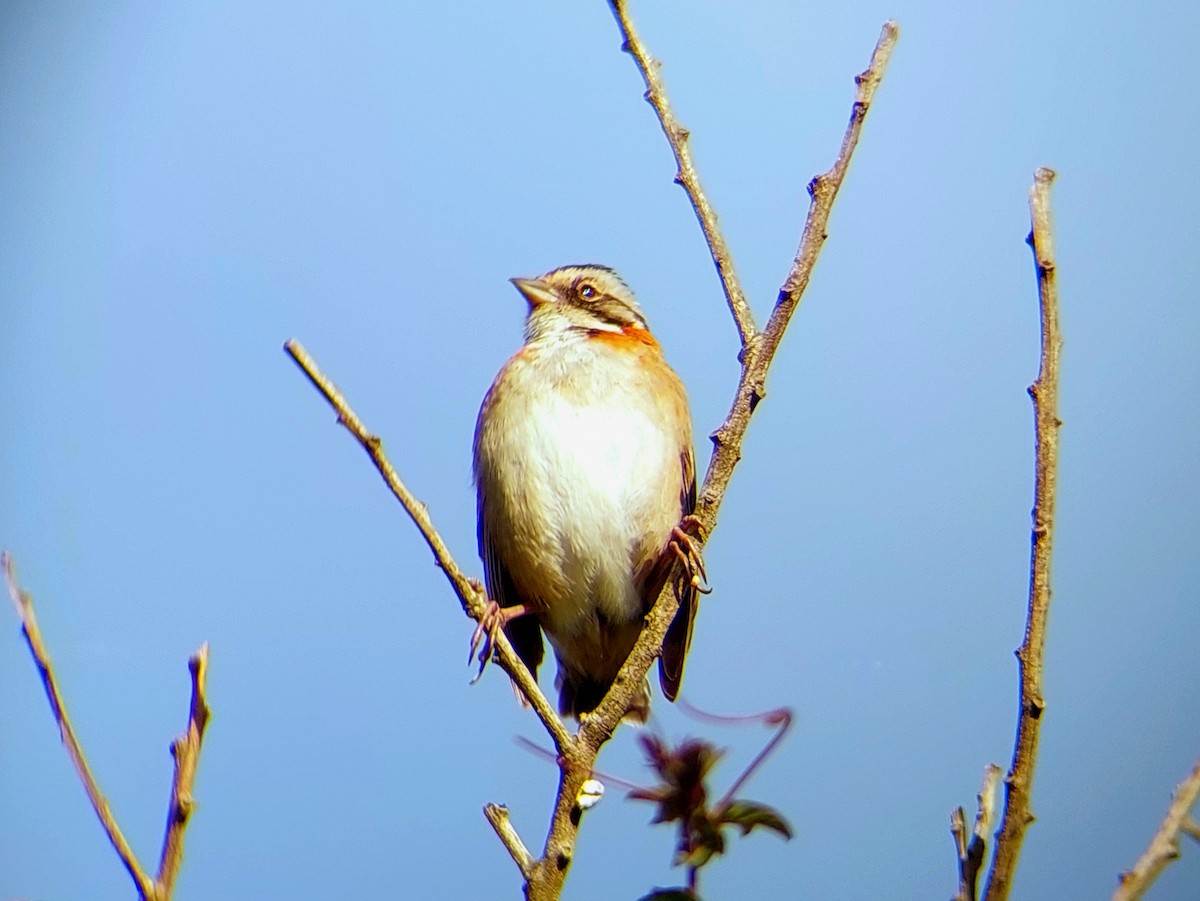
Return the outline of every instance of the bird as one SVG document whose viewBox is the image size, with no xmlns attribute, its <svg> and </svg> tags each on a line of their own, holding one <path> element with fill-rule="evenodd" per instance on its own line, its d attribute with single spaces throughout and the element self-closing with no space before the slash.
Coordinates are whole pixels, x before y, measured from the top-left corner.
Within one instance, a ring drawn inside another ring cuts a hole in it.
<svg viewBox="0 0 1200 901">
<path fill-rule="evenodd" d="M 479 548 L 489 605 L 472 639 L 472 655 L 481 638 L 493 639 L 500 628 L 535 678 L 544 657 L 543 634 L 556 655 L 559 714 L 577 719 L 594 710 L 604 698 L 644 626 L 644 619 L 679 560 L 684 564 L 684 577 L 675 582 L 680 608 L 668 628 L 659 657 L 659 681 L 664 696 L 674 702 L 680 687 L 697 608 L 697 594 L 707 579 L 693 535 L 700 536 L 691 419 L 684 383 L 668 364 L 630 287 L 609 267 L 594 264 L 561 266 L 535 278 L 510 280 L 528 304 L 523 346 L 501 368 L 483 401 L 474 430 L 473 475 L 477 494 Z M 627 721 L 646 722 L 650 700 L 649 682 L 642 682 L 622 716 Z M 485 640 L 479 658 L 481 670 L 491 653 L 491 640 Z"/>
</svg>

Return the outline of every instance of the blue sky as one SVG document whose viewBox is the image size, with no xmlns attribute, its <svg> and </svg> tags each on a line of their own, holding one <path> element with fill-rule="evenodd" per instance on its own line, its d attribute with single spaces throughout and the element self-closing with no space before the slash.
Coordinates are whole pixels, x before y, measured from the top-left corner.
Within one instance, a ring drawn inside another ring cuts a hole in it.
<svg viewBox="0 0 1200 901">
<path fill-rule="evenodd" d="M 666 146 L 605 4 L 540 2 L 479 9 L 440 4 L 6 3 L 0 35 L 1 544 L 17 557 L 86 749 L 128 837 L 145 860 L 157 857 L 171 771 L 167 747 L 187 714 L 187 654 L 209 640 L 211 720 L 178 898 L 516 897 L 519 877 L 479 812 L 485 801 L 505 802 L 529 845 L 542 842 L 556 773 L 511 739 L 542 736 L 497 670 L 472 687 L 464 660 L 471 628 L 415 531 L 279 345 L 300 338 L 379 435 L 462 564 L 478 575 L 469 449 L 477 406 L 500 364 L 519 346 L 524 304 L 506 280 L 575 261 L 612 264 L 629 280 L 691 395 L 700 460 L 733 395 L 736 335 Z M 788 269 L 806 209 L 805 182 L 832 162 L 861 70 L 887 17 L 903 32 L 830 225 L 830 238 L 772 374 L 706 559 L 716 592 L 703 601 L 684 688 L 693 704 L 725 713 L 791 706 L 799 725 L 746 792 L 781 809 L 798 833 L 790 844 L 754 834 L 705 874 L 707 897 L 945 898 L 955 889 L 949 810 L 972 803 L 985 763 L 1010 761 L 1027 580 L 1037 308 L 1025 196 L 1036 166 L 1052 165 L 1063 322 L 1062 461 L 1041 759 L 1017 896 L 1104 897 L 1143 848 L 1200 749 L 1197 536 L 1200 531 L 1196 106 L 1190 62 L 1200 9 L 1185 4 L 1047 3 L 733 4 L 662 1 L 632 7 L 644 39 L 657 57 L 760 322 Z M 0 898 L 125 899 L 132 893 L 63 753 L 14 618 L 0 632 Z M 671 833 L 614 790 L 586 819 L 567 898 L 630 898 L 670 881 Z M 728 779 L 765 733 L 693 724 L 659 699 L 657 726 L 675 737 L 702 732 L 729 749 Z M 1151 897 L 1194 898 L 1200 850 L 1188 846 Z M 645 773 L 629 729 L 600 758 L 605 770 L 637 781 Z"/>
</svg>

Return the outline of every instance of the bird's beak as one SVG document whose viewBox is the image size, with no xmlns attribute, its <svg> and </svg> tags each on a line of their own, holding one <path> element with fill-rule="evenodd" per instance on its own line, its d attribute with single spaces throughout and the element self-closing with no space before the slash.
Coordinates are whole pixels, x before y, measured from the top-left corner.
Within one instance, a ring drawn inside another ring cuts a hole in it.
<svg viewBox="0 0 1200 901">
<path fill-rule="evenodd" d="M 543 281 L 535 278 L 513 278 L 509 280 L 525 298 L 532 309 L 544 304 L 556 303 L 557 298 L 552 288 Z"/>
</svg>

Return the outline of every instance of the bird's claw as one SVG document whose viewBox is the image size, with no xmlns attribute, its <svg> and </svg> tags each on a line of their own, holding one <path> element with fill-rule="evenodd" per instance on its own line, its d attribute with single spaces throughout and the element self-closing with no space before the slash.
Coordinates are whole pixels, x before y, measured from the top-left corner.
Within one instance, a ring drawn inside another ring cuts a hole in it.
<svg viewBox="0 0 1200 901">
<path fill-rule="evenodd" d="M 468 658 L 468 664 L 478 656 L 479 669 L 469 684 L 474 684 L 481 678 L 494 649 L 497 633 L 506 620 L 502 608 L 494 601 L 489 601 L 471 637 Z"/>
<path fill-rule="evenodd" d="M 488 601 L 471 638 L 468 660 L 469 665 L 473 657 L 478 660 L 479 668 L 471 683 L 479 681 L 496 647 L 498 635 L 510 620 L 526 614 L 527 610 L 524 605 L 501 607 L 496 601 Z"/>
<path fill-rule="evenodd" d="M 709 594 L 713 591 L 709 584 L 701 553 L 695 538 L 684 529 L 689 526 L 699 531 L 701 526 L 694 516 L 688 515 L 673 529 L 669 546 L 683 567 L 685 576 L 692 588 L 703 594 Z"/>
</svg>

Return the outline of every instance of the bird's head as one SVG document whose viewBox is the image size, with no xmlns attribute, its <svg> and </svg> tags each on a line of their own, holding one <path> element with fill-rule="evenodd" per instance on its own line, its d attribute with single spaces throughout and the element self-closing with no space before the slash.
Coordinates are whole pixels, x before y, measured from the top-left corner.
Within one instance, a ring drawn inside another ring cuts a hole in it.
<svg viewBox="0 0 1200 901">
<path fill-rule="evenodd" d="M 604 266 L 590 264 L 565 266 L 550 271 L 536 278 L 512 278 L 512 282 L 530 304 L 525 333 L 527 341 L 575 330 L 619 332 L 627 328 L 647 329 L 646 322 L 632 291 L 614 270 Z"/>
</svg>

